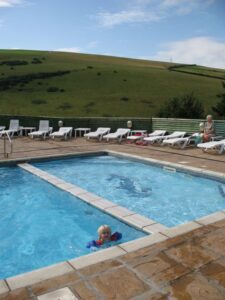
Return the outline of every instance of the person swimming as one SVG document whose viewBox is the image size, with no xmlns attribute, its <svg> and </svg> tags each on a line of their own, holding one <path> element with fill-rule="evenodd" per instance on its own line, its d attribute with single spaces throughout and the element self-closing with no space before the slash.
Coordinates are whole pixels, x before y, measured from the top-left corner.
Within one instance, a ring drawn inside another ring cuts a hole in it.
<svg viewBox="0 0 225 300">
<path fill-rule="evenodd" d="M 98 240 L 94 240 L 90 241 L 87 245 L 87 248 L 91 248 L 94 247 L 98 248 L 105 244 L 110 242 L 113 241 L 117 241 L 121 239 L 122 238 L 122 234 L 118 232 L 116 232 L 112 234 L 111 232 L 111 228 L 107 225 L 101 225 L 98 229 Z"/>
</svg>

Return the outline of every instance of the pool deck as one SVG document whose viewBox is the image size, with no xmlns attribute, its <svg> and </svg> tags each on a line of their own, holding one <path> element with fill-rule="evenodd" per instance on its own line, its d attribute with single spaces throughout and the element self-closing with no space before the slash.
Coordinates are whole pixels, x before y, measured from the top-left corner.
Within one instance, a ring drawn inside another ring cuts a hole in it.
<svg viewBox="0 0 225 300">
<path fill-rule="evenodd" d="M 104 254 L 99 252 L 87 256 L 86 262 L 77 260 L 59 264 L 45 269 L 45 274 L 33 271 L 33 276 L 21 276 L 19 280 L 0 281 L 0 299 L 9 300 L 17 299 L 22 300 L 28 299 L 47 300 L 60 299 L 64 294 L 67 300 L 78 299 L 93 300 L 114 299 L 153 300 L 176 299 L 187 300 L 191 299 L 202 300 L 225 300 L 225 211 L 202 220 L 197 227 L 189 224 L 189 228 L 173 230 L 161 239 L 156 233 L 156 238 L 151 240 L 148 246 L 140 244 L 137 250 L 131 248 L 124 252 L 122 248 L 114 247 Z M 201 169 L 218 172 L 225 174 L 225 155 L 216 155 L 204 153 L 198 149 L 191 148 L 183 150 L 172 149 L 168 147 L 148 146 L 138 146 L 131 144 L 123 144 L 90 142 L 80 138 L 69 141 L 42 141 L 19 137 L 14 140 L 13 155 L 7 159 L 3 158 L 3 144 L 0 140 L 0 160 L 20 159 L 77 153 L 107 150 L 139 156 Z M 99 261 L 98 263 L 93 263 L 93 257 Z"/>
</svg>

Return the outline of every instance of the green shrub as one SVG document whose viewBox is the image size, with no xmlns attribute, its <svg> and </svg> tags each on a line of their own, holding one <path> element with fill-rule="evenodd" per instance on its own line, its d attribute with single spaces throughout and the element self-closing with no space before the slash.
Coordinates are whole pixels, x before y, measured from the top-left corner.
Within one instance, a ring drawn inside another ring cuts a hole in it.
<svg viewBox="0 0 225 300">
<path fill-rule="evenodd" d="M 73 107 L 70 103 L 66 102 L 64 103 L 63 103 L 59 106 L 56 108 L 64 110 L 71 109 Z"/>
<path fill-rule="evenodd" d="M 217 97 L 221 100 L 215 105 L 217 106 L 213 106 L 212 109 L 215 112 L 218 117 L 223 117 L 223 119 L 225 115 L 225 91 L 224 92 L 224 93 L 218 94 Z M 222 85 L 225 90 L 225 88 L 225 82 L 222 82 Z"/>
<path fill-rule="evenodd" d="M 120 100 L 123 101 L 129 101 L 129 98 L 127 97 L 121 97 Z"/>
<path fill-rule="evenodd" d="M 47 101 L 42 99 L 35 99 L 31 101 L 32 103 L 33 104 L 38 105 L 43 104 L 47 104 Z"/>
<path fill-rule="evenodd" d="M 47 92 L 58 92 L 59 90 L 59 88 L 55 87 L 49 87 L 47 90 Z"/>
<path fill-rule="evenodd" d="M 204 116 L 204 109 L 202 103 L 195 97 L 193 93 L 189 94 L 188 94 L 181 97 L 175 97 L 171 99 L 168 100 L 165 104 L 159 111 L 158 116 L 160 117 L 171 118 L 188 118 L 192 119 L 197 118 L 203 118 Z"/>
</svg>

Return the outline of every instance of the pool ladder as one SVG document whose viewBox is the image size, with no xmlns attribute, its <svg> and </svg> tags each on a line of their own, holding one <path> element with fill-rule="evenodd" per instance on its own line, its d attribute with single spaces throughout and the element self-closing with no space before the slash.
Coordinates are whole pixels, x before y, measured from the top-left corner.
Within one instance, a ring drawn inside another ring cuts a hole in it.
<svg viewBox="0 0 225 300">
<path fill-rule="evenodd" d="M 6 132 L 3 137 L 4 147 L 4 158 L 9 158 L 9 155 L 12 154 L 13 150 L 13 143 L 11 137 L 10 139 L 10 134 L 7 132 Z M 10 145 L 10 152 L 7 152 L 7 141 L 9 141 Z"/>
</svg>

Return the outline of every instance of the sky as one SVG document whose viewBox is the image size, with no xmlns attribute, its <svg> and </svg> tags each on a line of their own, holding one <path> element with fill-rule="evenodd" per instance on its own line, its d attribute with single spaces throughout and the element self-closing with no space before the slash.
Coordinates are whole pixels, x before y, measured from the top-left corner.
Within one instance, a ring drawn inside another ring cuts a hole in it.
<svg viewBox="0 0 225 300">
<path fill-rule="evenodd" d="M 134 58 L 202 65 L 210 67 L 225 68 L 225 0 L 0 0 L 0 49 L 27 49 L 76 52 Z"/>
</svg>

